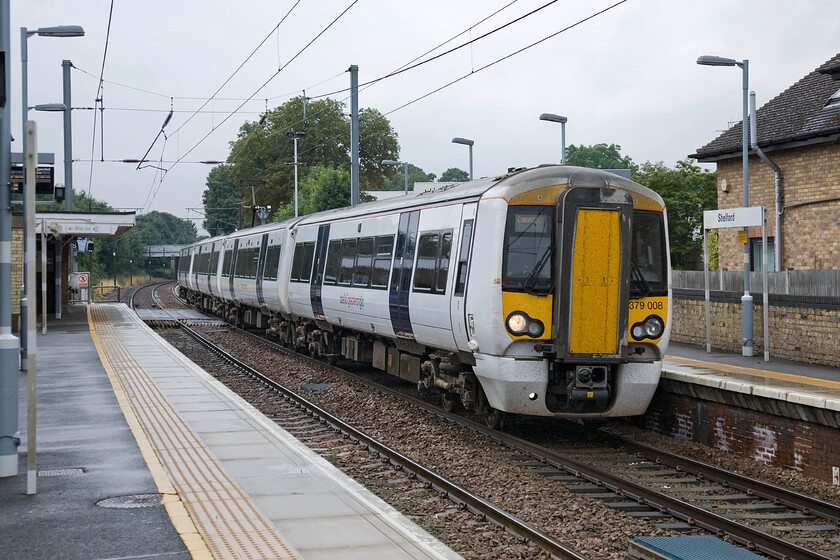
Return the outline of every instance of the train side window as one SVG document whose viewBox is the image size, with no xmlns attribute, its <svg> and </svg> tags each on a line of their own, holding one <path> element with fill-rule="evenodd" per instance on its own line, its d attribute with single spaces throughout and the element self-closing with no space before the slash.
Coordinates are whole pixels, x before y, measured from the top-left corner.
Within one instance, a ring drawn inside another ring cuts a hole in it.
<svg viewBox="0 0 840 560">
<path fill-rule="evenodd" d="M 457 272 L 457 277 L 454 294 L 456 296 L 463 296 L 465 292 L 465 287 L 467 276 L 469 255 L 471 244 L 473 225 L 473 220 L 465 220 L 463 229 L 462 241 L 458 257 Z"/>
<path fill-rule="evenodd" d="M 220 249 L 214 249 L 212 254 L 210 266 L 210 273 L 215 274 L 218 269 L 218 265 L 220 253 Z"/>
<path fill-rule="evenodd" d="M 371 282 L 371 287 L 387 288 L 390 269 L 391 268 L 394 239 L 393 235 L 381 236 L 376 238 L 376 247 L 373 265 L 373 270 Z"/>
<path fill-rule="evenodd" d="M 234 274 L 238 277 L 245 277 L 247 272 L 247 259 L 248 253 L 246 248 L 240 248 L 237 253 L 236 273 Z"/>
<path fill-rule="evenodd" d="M 294 252 L 292 265 L 290 273 L 290 281 L 295 282 L 299 282 L 304 256 L 304 250 L 303 243 L 298 243 L 295 247 L 295 252 Z"/>
<path fill-rule="evenodd" d="M 231 276 L 233 257 L 233 249 L 226 249 L 224 254 L 223 271 L 223 276 L 229 277 Z"/>
<path fill-rule="evenodd" d="M 248 269 L 250 258 L 250 249 L 244 248 L 240 249 L 237 260 L 237 277 L 247 278 L 248 274 Z"/>
<path fill-rule="evenodd" d="M 341 253 L 342 240 L 332 240 L 328 246 L 327 257 L 324 275 L 324 284 L 335 284 L 339 273 Z"/>
<path fill-rule="evenodd" d="M 304 260 L 300 278 L 302 282 L 309 282 L 311 277 L 312 272 L 315 247 L 315 242 L 308 242 L 304 244 Z"/>
<path fill-rule="evenodd" d="M 421 234 L 418 241 L 417 258 L 414 278 L 414 291 L 432 292 L 435 284 L 434 280 L 437 261 L 440 238 L 439 232 Z"/>
<path fill-rule="evenodd" d="M 315 243 L 313 242 L 305 242 L 296 244 L 290 281 L 305 282 L 309 282 L 311 276 Z"/>
<path fill-rule="evenodd" d="M 353 278 L 353 285 L 359 287 L 367 287 L 370 282 L 372 262 L 373 261 L 374 241 L 373 237 L 359 239 L 357 247 L 357 254 Z"/>
<path fill-rule="evenodd" d="M 452 231 L 447 231 L 442 234 L 438 261 L 437 272 L 437 279 L 435 289 L 436 293 L 445 294 L 448 278 L 449 264 L 452 242 Z"/>
<path fill-rule="evenodd" d="M 281 247 L 279 244 L 274 246 L 270 246 L 267 250 L 266 258 L 263 276 L 264 280 L 276 280 L 278 270 Z"/>
<path fill-rule="evenodd" d="M 338 284 L 350 285 L 352 281 L 355 265 L 355 260 L 357 249 L 357 239 L 346 239 L 342 241 L 342 252 L 340 268 L 338 278 Z"/>
<path fill-rule="evenodd" d="M 257 274 L 257 269 L 259 254 L 259 249 L 251 247 L 249 250 L 248 268 L 247 275 L 248 278 L 256 278 Z"/>
</svg>

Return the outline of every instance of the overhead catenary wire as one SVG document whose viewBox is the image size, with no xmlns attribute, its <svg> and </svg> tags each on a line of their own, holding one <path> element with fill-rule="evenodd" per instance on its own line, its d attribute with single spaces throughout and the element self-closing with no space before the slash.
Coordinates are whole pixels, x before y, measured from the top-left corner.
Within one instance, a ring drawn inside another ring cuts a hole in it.
<svg viewBox="0 0 840 560">
<path fill-rule="evenodd" d="M 496 33 L 537 13 L 560 0 L 550 0 L 549 2 L 527 13 L 504 24 L 475 38 L 425 60 L 411 64 L 391 72 L 383 76 L 359 85 L 359 87 L 369 86 L 384 80 L 404 73 L 410 71 L 448 55 Z M 312 98 L 319 98 L 348 92 L 351 88 L 345 88 L 328 93 L 316 96 L 312 96 Z"/>
<path fill-rule="evenodd" d="M 103 83 L 125 88 L 155 96 L 178 101 L 208 101 L 212 99 L 219 101 L 262 101 L 251 98 L 229 97 L 184 96 L 172 95 L 110 80 L 103 80 Z M 306 88 L 307 89 L 315 88 L 343 76 L 347 72 L 343 71 L 324 79 Z M 278 99 L 290 97 L 299 93 L 299 89 L 289 92 L 267 97 L 265 101 L 272 101 Z M 92 78 L 97 79 L 97 76 L 73 64 L 72 68 Z M 177 110 L 174 112 L 190 112 L 190 110 Z M 107 110 L 116 110 L 111 107 Z"/>
<path fill-rule="evenodd" d="M 254 92 L 248 99 L 249 102 L 278 75 L 312 45 L 351 9 L 359 0 L 354 0 L 348 6 L 311 40 L 294 55 L 262 84 Z M 207 139 L 219 127 L 217 126 L 211 130 L 172 164 L 166 171 L 170 171 L 188 155 Z M 219 126 L 236 114 L 247 101 L 243 101 L 240 105 L 224 118 L 219 124 Z M 159 186 L 154 195 L 160 190 Z M 153 202 L 154 196 L 149 203 Z"/>
<path fill-rule="evenodd" d="M 289 9 L 283 17 L 258 45 L 222 84 L 214 93 L 211 97 L 204 101 L 199 110 L 203 109 L 206 105 L 212 101 L 215 97 L 244 66 L 265 43 L 279 28 L 286 20 L 295 8 L 300 4 L 301 0 L 297 0 Z M 181 130 L 186 124 L 190 122 L 195 115 L 192 115 L 173 132 L 174 135 Z M 248 100 L 252 99 L 255 96 L 251 96 Z"/>
<path fill-rule="evenodd" d="M 96 95 L 95 104 L 102 104 L 102 96 L 104 73 L 110 36 L 111 26 L 113 14 L 114 0 L 111 0 L 110 4 L 106 37 L 98 86 Z M 93 160 L 95 150 L 96 132 L 96 114 L 94 111 L 91 152 L 91 160 Z M 93 175 L 93 161 L 91 161 L 89 173 L 88 197 L 90 205 L 92 200 L 91 194 Z M 104 134 L 103 130 L 100 134 Z"/>
<path fill-rule="evenodd" d="M 550 39 L 582 24 L 607 12 L 626 2 L 628 0 L 621 0 L 607 7 L 536 41 L 528 45 L 495 60 L 477 69 L 474 69 L 467 73 L 453 80 L 385 113 L 384 116 L 390 115 L 413 104 L 478 73 L 534 47 Z M 299 156 L 310 152 L 336 140 L 338 136 L 326 140 L 299 153 Z"/>
<path fill-rule="evenodd" d="M 580 25 L 596 17 L 605 13 L 626 2 L 628 0 L 620 0 L 614 4 L 580 20 L 562 29 L 524 47 L 512 52 L 470 72 L 400 106 L 385 113 L 386 116 L 394 113 L 465 79 L 534 47 L 546 41 Z"/>
<path fill-rule="evenodd" d="M 519 0 L 512 0 L 512 1 L 486 16 L 470 26 L 428 50 L 394 70 L 389 75 L 395 75 L 425 56 L 465 34 L 470 32 L 474 28 L 500 13 L 517 2 Z M 229 158 L 236 157 L 240 151 L 246 148 L 257 130 L 257 128 L 249 133 L 244 142 L 238 145 L 236 149 L 237 151 L 230 154 Z M 283 127 L 277 127 L 276 131 L 265 136 L 268 137 L 283 132 L 287 129 L 292 129 L 306 120 L 305 116 L 304 118 Z M 538 11 L 554 2 L 550 2 L 542 7 L 529 13 L 506 24 L 499 29 L 503 28 Z M 363 91 L 385 79 L 381 78 L 361 85 L 359 90 Z M 305 96 L 305 100 L 310 99 L 327 97 L 333 94 L 325 94 L 316 96 Z M 309 116 L 311 118 L 320 114 L 323 110 Z M 455 51 L 457 48 L 442 54 L 441 56 Z M 345 92 L 349 91 L 349 89 L 344 89 L 335 93 Z M 349 97 L 348 96 L 339 101 L 346 102 Z M 322 143 L 316 146 L 318 147 L 325 145 L 326 144 Z"/>
</svg>

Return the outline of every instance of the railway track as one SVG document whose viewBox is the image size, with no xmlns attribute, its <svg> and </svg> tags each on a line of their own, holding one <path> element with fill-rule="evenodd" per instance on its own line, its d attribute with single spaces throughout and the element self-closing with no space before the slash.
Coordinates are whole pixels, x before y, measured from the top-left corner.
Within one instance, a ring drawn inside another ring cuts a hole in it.
<svg viewBox="0 0 840 560">
<path fill-rule="evenodd" d="M 840 508 L 831 503 L 822 501 L 641 444 L 608 438 L 596 447 L 588 446 L 560 451 L 505 433 L 492 430 L 465 417 L 445 412 L 433 404 L 376 383 L 375 390 L 391 395 L 501 442 L 511 450 L 511 461 L 521 468 L 530 470 L 547 479 L 566 486 L 571 491 L 608 504 L 611 508 L 635 517 L 646 517 L 663 528 L 701 528 L 774 558 L 815 560 L 838 557 L 840 546 Z M 431 482 L 432 473 L 423 471 L 421 466 L 417 475 L 461 506 L 493 519 L 493 513 L 481 511 L 485 504 L 476 496 L 462 495 L 442 481 Z M 507 525 L 516 522 L 503 515 L 496 521 L 518 535 L 527 530 Z M 292 353 L 288 349 L 249 333 L 257 341 L 279 352 Z M 371 386 L 370 378 L 341 370 L 345 374 Z M 387 459 L 406 469 L 412 468 L 398 455 Z M 388 457 L 389 449 L 365 444 L 383 457 Z M 560 558 L 571 557 L 552 551 L 541 544 L 544 549 Z M 331 417 L 323 421 L 333 428 L 337 419 Z M 533 538 L 539 543 L 546 536 L 541 534 Z M 362 442 L 361 434 L 349 437 Z M 325 411 L 313 412 L 318 418 Z"/>
<path fill-rule="evenodd" d="M 519 519 L 460 486 L 439 475 L 319 407 L 310 401 L 243 362 L 217 345 L 211 340 L 186 325 L 182 325 L 182 329 L 194 339 L 260 383 L 281 395 L 289 404 L 290 415 L 274 419 L 283 427 L 305 439 L 317 438 L 317 445 L 339 448 L 344 444 L 339 440 L 325 443 L 321 437 L 330 435 L 327 431 L 343 435 L 366 447 L 388 463 L 422 481 L 428 486 L 446 496 L 461 508 L 466 509 L 503 527 L 508 531 L 530 541 L 553 556 L 563 560 L 586 560 L 584 556 L 546 535 Z M 294 414 L 294 410 L 303 410 L 306 414 Z M 312 416 L 311 423 L 305 416 Z"/>
<path fill-rule="evenodd" d="M 606 445 L 582 447 L 573 452 L 560 452 L 513 435 L 489 429 L 482 424 L 459 415 L 442 411 L 434 404 L 372 382 L 366 377 L 344 372 L 373 388 L 433 413 L 445 416 L 448 420 L 495 439 L 513 450 L 512 459 L 521 467 L 533 470 L 550 480 L 567 485 L 570 491 L 608 502 L 610 507 L 638 517 L 646 517 L 666 528 L 681 528 L 679 524 L 668 521 L 677 520 L 687 527 L 698 527 L 719 536 L 726 536 L 746 547 L 775 558 L 794 560 L 822 560 L 840 557 L 840 506 L 756 480 L 710 465 L 679 456 L 664 450 L 614 437 L 607 438 Z M 286 348 L 248 332 L 257 341 L 278 351 L 289 352 Z M 815 543 L 825 550 L 812 550 Z"/>
</svg>

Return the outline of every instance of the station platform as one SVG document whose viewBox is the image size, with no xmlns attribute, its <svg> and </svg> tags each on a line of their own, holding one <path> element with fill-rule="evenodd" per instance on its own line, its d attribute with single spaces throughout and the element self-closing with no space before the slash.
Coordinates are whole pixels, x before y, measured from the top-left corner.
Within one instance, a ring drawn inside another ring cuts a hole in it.
<svg viewBox="0 0 840 560">
<path fill-rule="evenodd" d="M 701 347 L 671 343 L 663 363 L 663 378 L 724 391 L 765 398 L 814 408 L 840 412 L 840 368 L 780 360 L 764 361 L 762 356 L 745 357 L 739 354 L 715 351 L 708 353 Z"/>
<path fill-rule="evenodd" d="M 43 558 L 291 559 L 364 558 L 448 559 L 461 557 L 299 442 L 175 350 L 123 304 L 96 304 L 76 309 L 49 323 L 46 335 L 38 334 L 38 493 L 27 496 L 26 445 L 26 406 L 21 406 L 22 441 L 19 476 L 0 479 L 0 536 L 4 560 Z M 26 372 L 20 373 L 21 403 L 26 403 Z"/>
</svg>

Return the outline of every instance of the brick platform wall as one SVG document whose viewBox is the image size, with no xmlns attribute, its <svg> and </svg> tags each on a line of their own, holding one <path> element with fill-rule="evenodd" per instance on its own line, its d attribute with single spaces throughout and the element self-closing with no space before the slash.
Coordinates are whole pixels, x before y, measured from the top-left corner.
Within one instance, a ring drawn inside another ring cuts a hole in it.
<svg viewBox="0 0 840 560">
<path fill-rule="evenodd" d="M 698 442 L 732 454 L 773 466 L 793 469 L 815 479 L 832 482 L 832 468 L 840 465 L 840 442 L 837 438 L 837 428 L 737 406 L 731 403 L 717 402 L 671 392 L 667 380 L 658 391 L 651 406 L 641 421 L 645 428 L 660 435 Z"/>
<path fill-rule="evenodd" d="M 840 302 L 835 299 L 777 296 L 771 294 L 769 311 L 770 333 L 770 357 L 831 366 L 840 368 Z M 712 348 L 741 353 L 741 294 L 714 292 L 710 307 Z M 702 292 L 683 290 L 674 290 L 673 315 L 671 340 L 705 347 L 705 303 Z M 762 294 L 754 294 L 754 354 L 760 356 L 764 351 Z"/>
</svg>

